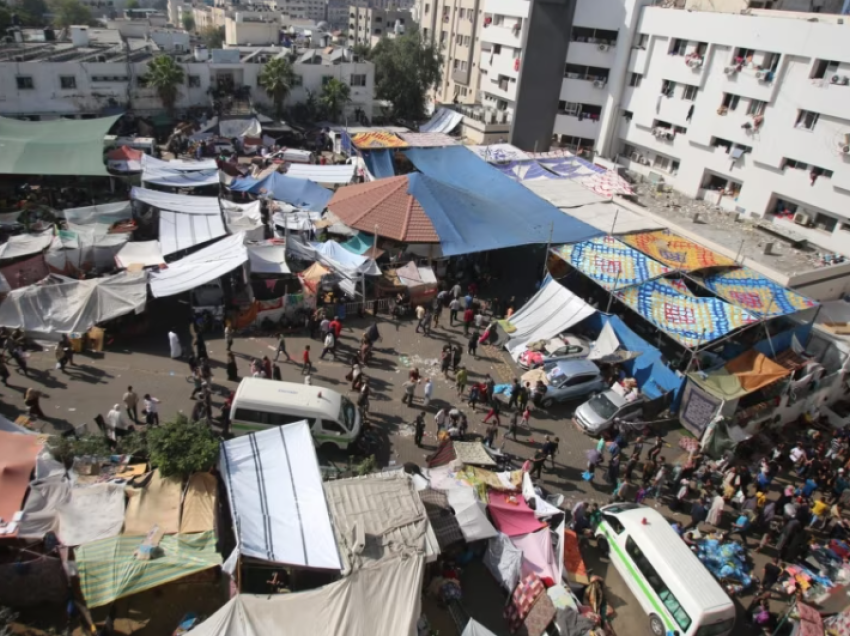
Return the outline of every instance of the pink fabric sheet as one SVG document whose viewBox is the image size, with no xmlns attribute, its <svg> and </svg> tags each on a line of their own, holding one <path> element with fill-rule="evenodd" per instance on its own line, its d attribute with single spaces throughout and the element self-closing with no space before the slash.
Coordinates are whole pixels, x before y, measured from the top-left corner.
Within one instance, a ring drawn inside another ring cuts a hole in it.
<svg viewBox="0 0 850 636">
<path fill-rule="evenodd" d="M 537 519 L 533 510 L 529 508 L 522 495 L 491 490 L 488 495 L 488 510 L 497 529 L 509 537 L 513 537 L 532 533 L 546 526 L 546 524 Z M 517 501 L 514 503 L 507 501 L 513 497 Z"/>
<path fill-rule="evenodd" d="M 548 528 L 526 535 L 512 537 L 511 541 L 515 547 L 522 551 L 523 555 L 521 570 L 523 577 L 533 573 L 541 579 L 549 578 L 556 585 L 559 581 L 558 565 L 555 556 Z"/>
</svg>

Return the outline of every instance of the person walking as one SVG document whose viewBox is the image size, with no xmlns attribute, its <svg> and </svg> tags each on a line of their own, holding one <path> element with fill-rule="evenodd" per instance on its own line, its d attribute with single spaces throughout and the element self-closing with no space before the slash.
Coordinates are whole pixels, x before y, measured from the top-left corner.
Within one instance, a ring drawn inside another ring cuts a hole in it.
<svg viewBox="0 0 850 636">
<path fill-rule="evenodd" d="M 417 385 L 417 382 L 410 378 L 402 385 L 404 392 L 402 398 L 402 403 L 412 407 L 413 403 L 415 389 Z"/>
<path fill-rule="evenodd" d="M 477 411 L 476 410 L 476 406 L 478 402 L 481 398 L 481 391 L 480 386 L 476 383 L 471 386 L 468 400 L 473 412 Z"/>
<path fill-rule="evenodd" d="M 510 395 L 508 405 L 508 409 L 512 409 L 516 407 L 519 397 L 521 387 L 520 383 L 518 379 L 514 379 L 513 383 L 510 389 Z"/>
<path fill-rule="evenodd" d="M 453 327 L 454 323 L 458 318 L 458 314 L 461 308 L 461 304 L 459 298 L 453 298 L 449 304 L 449 313 L 450 327 Z"/>
<path fill-rule="evenodd" d="M 494 418 L 496 425 L 500 425 L 500 404 L 498 399 L 493 399 L 490 404 L 491 408 L 484 420 L 484 423 L 487 423 L 491 417 Z"/>
<path fill-rule="evenodd" d="M 423 305 L 420 304 L 416 306 L 415 312 L 417 319 L 417 326 L 415 330 L 416 333 L 425 332 L 424 322 L 426 311 Z"/>
<path fill-rule="evenodd" d="M 547 435 L 545 438 L 545 442 L 541 450 L 543 451 L 547 458 L 551 459 L 551 469 L 555 470 L 555 456 L 557 455 L 560 439 L 556 436 L 553 440 Z"/>
<path fill-rule="evenodd" d="M 531 410 L 526 406 L 522 413 L 522 416 L 520 422 L 521 426 L 525 428 L 530 431 L 531 429 L 530 424 Z"/>
<path fill-rule="evenodd" d="M 421 411 L 417 416 L 414 422 L 414 426 L 415 432 L 414 440 L 417 447 L 421 447 L 425 429 L 426 424 L 425 417 L 425 411 Z"/>
<path fill-rule="evenodd" d="M 24 398 L 24 402 L 28 409 L 29 415 L 34 418 L 44 418 L 44 414 L 40 406 L 40 399 L 42 395 L 40 391 L 31 387 L 27 389 Z"/>
<path fill-rule="evenodd" d="M 443 407 L 435 414 L 434 419 L 435 423 L 437 427 L 437 432 L 445 428 L 448 418 L 448 408 Z"/>
<path fill-rule="evenodd" d="M 65 373 L 65 368 L 67 364 L 69 359 L 69 355 L 68 353 L 70 349 L 65 347 L 61 342 L 56 346 L 55 351 L 56 365 L 58 369 Z"/>
<path fill-rule="evenodd" d="M 654 444 L 650 450 L 649 449 L 648 457 L 656 461 L 663 447 L 663 441 L 661 437 L 657 436 Z"/>
<path fill-rule="evenodd" d="M 324 347 L 320 355 L 320 359 L 324 360 L 326 354 L 331 353 L 335 361 L 336 359 L 336 355 L 334 350 L 336 341 L 333 331 L 329 331 L 325 338 L 324 343 Z"/>
<path fill-rule="evenodd" d="M 456 373 L 460 365 L 462 357 L 462 348 L 459 344 L 455 344 L 451 346 L 452 361 L 451 363 L 452 367 L 452 371 Z"/>
<path fill-rule="evenodd" d="M 118 438 L 123 437 L 129 434 L 131 428 L 126 421 L 122 412 L 119 404 L 115 404 L 111 410 L 107 413 L 105 420 L 108 428 L 107 435 L 112 441 L 117 441 Z"/>
<path fill-rule="evenodd" d="M 13 348 L 10 352 L 10 354 L 17 364 L 20 372 L 21 370 L 27 378 L 28 376 L 28 365 L 26 361 L 26 357 L 19 345 L 13 344 Z"/>
<path fill-rule="evenodd" d="M 123 396 L 122 400 L 125 406 L 128 415 L 134 423 L 138 424 L 138 415 L 137 408 L 139 397 L 134 391 L 132 386 L 128 386 L 126 391 Z"/>
<path fill-rule="evenodd" d="M 310 345 L 305 345 L 305 347 L 302 355 L 303 365 L 301 371 L 301 375 L 311 375 L 314 370 L 311 360 L 310 355 Z"/>
<path fill-rule="evenodd" d="M 173 359 L 177 359 L 182 358 L 183 353 L 182 348 L 179 337 L 173 329 L 169 331 L 168 335 L 170 351 L 170 357 Z"/>
<path fill-rule="evenodd" d="M 234 338 L 234 331 L 229 320 L 225 324 L 224 334 L 226 345 L 226 352 L 230 353 L 232 350 Z"/>
<path fill-rule="evenodd" d="M 199 333 L 196 336 L 194 344 L 196 352 L 196 356 L 199 360 L 203 359 L 208 358 L 207 348 L 203 334 Z"/>
<path fill-rule="evenodd" d="M 439 328 L 439 320 L 440 320 L 443 307 L 442 303 L 437 299 L 435 298 L 432 304 L 433 328 Z"/>
<path fill-rule="evenodd" d="M 510 417 L 508 425 L 508 431 L 504 438 L 503 445 L 504 447 L 504 441 L 506 441 L 509 435 L 512 437 L 514 441 L 518 441 L 517 439 L 517 435 L 519 423 L 519 415 L 517 412 L 513 412 Z"/>
<path fill-rule="evenodd" d="M 517 409 L 521 411 L 525 411 L 528 404 L 530 393 L 531 387 L 528 381 L 525 385 L 520 387 L 519 393 L 517 401 Z"/>
<path fill-rule="evenodd" d="M 467 370 L 465 366 L 461 366 L 457 371 L 455 378 L 455 382 L 458 396 L 461 399 L 465 391 L 468 379 L 468 374 Z"/>
<path fill-rule="evenodd" d="M 272 363 L 268 356 L 263 356 L 262 361 L 262 365 L 264 374 L 266 378 L 272 378 Z"/>
<path fill-rule="evenodd" d="M 349 374 L 351 383 L 351 390 L 359 390 L 361 384 L 362 378 L 362 369 L 357 357 L 354 357 L 352 363 L 351 369 Z"/>
<path fill-rule="evenodd" d="M 234 382 L 239 381 L 237 365 L 235 357 L 232 352 L 227 354 L 227 360 L 226 369 L 228 380 Z"/>
<path fill-rule="evenodd" d="M 425 382 L 424 388 L 424 392 L 423 407 L 428 407 L 431 401 L 433 394 L 433 389 L 434 385 L 429 376 Z"/>
<path fill-rule="evenodd" d="M 10 374 L 6 362 L 5 355 L 0 355 L 0 380 L 2 380 L 3 385 L 7 387 L 9 386 L 8 381 Z"/>
<path fill-rule="evenodd" d="M 474 317 L 474 313 L 471 307 L 467 307 L 464 311 L 463 316 L 463 323 L 464 335 L 467 336 L 469 335 L 469 331 Z"/>
<path fill-rule="evenodd" d="M 477 329 L 474 329 L 469 337 L 467 345 L 468 345 L 468 354 L 477 360 L 477 349 L 480 337 L 480 334 Z"/>
<path fill-rule="evenodd" d="M 361 415 L 361 419 L 365 421 L 367 415 L 369 411 L 371 389 L 369 385 L 368 378 L 362 375 L 362 382 L 357 401 L 357 405 Z"/>
<path fill-rule="evenodd" d="M 326 315 L 322 314 L 322 317 L 319 323 L 319 335 L 322 341 L 324 341 L 324 338 L 330 329 L 330 321 Z"/>
<path fill-rule="evenodd" d="M 291 358 L 287 352 L 286 347 L 286 342 L 284 334 L 281 332 L 276 333 L 277 343 L 277 347 L 276 354 L 274 358 L 274 362 L 277 362 L 281 353 L 282 353 L 286 356 L 287 362 L 291 362 Z"/>
<path fill-rule="evenodd" d="M 498 434 L 498 427 L 499 429 L 498 419 L 495 421 L 486 428 L 484 438 L 484 445 L 490 448 L 494 448 L 495 441 Z"/>
<path fill-rule="evenodd" d="M 143 413 L 145 416 L 146 424 L 150 426 L 155 425 L 159 425 L 159 416 L 158 411 L 160 400 L 148 394 L 144 394 L 143 403 L 144 408 Z"/>
<path fill-rule="evenodd" d="M 529 474 L 538 480 L 542 480 L 542 472 L 546 458 L 546 455 L 541 451 L 537 451 L 532 460 L 532 466 Z"/>
</svg>

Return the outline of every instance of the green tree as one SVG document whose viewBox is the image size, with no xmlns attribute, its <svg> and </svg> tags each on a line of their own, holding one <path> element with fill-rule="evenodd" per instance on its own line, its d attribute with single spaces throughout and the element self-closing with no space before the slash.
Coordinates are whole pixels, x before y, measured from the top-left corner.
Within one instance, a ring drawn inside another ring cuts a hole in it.
<svg viewBox="0 0 850 636">
<path fill-rule="evenodd" d="M 278 118 L 282 117 L 283 105 L 296 82 L 296 77 L 291 62 L 285 57 L 275 57 L 265 64 L 261 70 L 257 81 L 264 89 L 274 103 L 276 116 Z"/>
<path fill-rule="evenodd" d="M 424 42 L 418 30 L 411 30 L 396 39 L 382 38 L 372 50 L 370 60 L 375 64 L 376 86 L 376 98 L 391 102 L 396 117 L 411 121 L 417 121 L 425 118 L 425 109 L 426 95 L 429 88 L 440 81 L 441 75 L 442 57 L 436 45 Z"/>
<path fill-rule="evenodd" d="M 221 49 L 225 40 L 225 33 L 223 27 L 209 26 L 200 31 L 200 36 L 205 45 L 209 49 Z"/>
<path fill-rule="evenodd" d="M 338 121 L 340 114 L 345 106 L 351 101 L 350 96 L 350 86 L 335 78 L 330 78 L 323 86 L 319 100 L 322 106 L 327 109 L 327 113 L 332 121 Z"/>
<path fill-rule="evenodd" d="M 125 8 L 129 10 L 141 8 L 139 3 L 138 0 L 130 0 L 126 3 Z"/>
<path fill-rule="evenodd" d="M 189 32 L 194 32 L 196 24 L 193 15 L 189 13 L 185 13 L 182 17 L 182 23 L 183 29 Z"/>
<path fill-rule="evenodd" d="M 169 113 L 173 111 L 179 92 L 179 88 L 184 82 L 184 71 L 172 58 L 166 55 L 158 55 L 151 60 L 147 68 L 146 83 L 150 88 L 155 88 L 164 106 Z"/>
<path fill-rule="evenodd" d="M 163 477 L 174 476 L 184 478 L 196 472 L 204 472 L 210 470 L 219 458 L 219 439 L 213 434 L 208 425 L 202 422 L 190 423 L 184 415 L 180 414 L 174 420 L 153 428 L 147 434 L 147 441 L 152 466 L 158 468 Z"/>
<path fill-rule="evenodd" d="M 51 436 L 48 440 L 48 448 L 56 460 L 62 463 L 69 469 L 72 465 L 75 457 L 91 456 L 96 457 L 107 457 L 113 453 L 107 438 L 101 434 L 95 435 L 88 434 L 80 437 L 73 437 Z"/>
<path fill-rule="evenodd" d="M 54 23 L 58 26 L 64 28 L 74 25 L 88 25 L 92 20 L 92 15 L 90 9 L 78 0 L 55 0 L 51 7 L 54 18 Z"/>
<path fill-rule="evenodd" d="M 360 60 L 369 60 L 372 51 L 371 47 L 367 44 L 363 43 L 357 43 L 353 48 L 353 52 L 356 57 Z"/>
</svg>

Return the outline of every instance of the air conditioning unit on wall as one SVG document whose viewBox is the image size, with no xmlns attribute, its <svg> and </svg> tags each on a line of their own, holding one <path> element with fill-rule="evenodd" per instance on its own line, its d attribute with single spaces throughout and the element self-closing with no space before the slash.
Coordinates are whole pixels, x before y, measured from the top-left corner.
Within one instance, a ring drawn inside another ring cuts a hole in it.
<svg viewBox="0 0 850 636">
<path fill-rule="evenodd" d="M 727 66 L 729 67 L 725 67 L 723 72 L 728 75 L 733 75 L 737 73 L 738 71 L 738 67 L 736 66 Z"/>
<path fill-rule="evenodd" d="M 808 226 L 812 224 L 812 219 L 810 215 L 804 212 L 796 212 L 793 218 L 794 222 L 799 225 Z"/>
<path fill-rule="evenodd" d="M 601 43 L 598 46 L 598 50 L 602 52 L 607 52 L 610 48 L 611 47 L 607 44 Z"/>
<path fill-rule="evenodd" d="M 600 89 L 605 87 L 607 83 L 603 80 L 596 80 L 593 82 L 593 86 Z"/>
</svg>

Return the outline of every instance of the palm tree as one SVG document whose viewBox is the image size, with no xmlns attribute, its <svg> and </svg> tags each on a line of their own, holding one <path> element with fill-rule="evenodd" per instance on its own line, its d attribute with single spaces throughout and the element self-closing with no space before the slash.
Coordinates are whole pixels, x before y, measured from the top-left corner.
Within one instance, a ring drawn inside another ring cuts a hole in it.
<svg viewBox="0 0 850 636">
<path fill-rule="evenodd" d="M 294 86 L 296 81 L 296 77 L 290 61 L 284 56 L 273 58 L 263 66 L 258 78 L 258 82 L 272 99 L 275 106 L 276 115 L 279 119 L 282 114 L 283 104 Z"/>
<path fill-rule="evenodd" d="M 163 105 L 170 114 L 172 113 L 179 93 L 178 87 L 184 83 L 184 71 L 172 58 L 166 55 L 159 55 L 150 61 L 147 71 L 146 80 L 146 85 L 156 89 Z"/>
<path fill-rule="evenodd" d="M 350 87 L 346 84 L 335 78 L 331 78 L 323 85 L 320 101 L 322 105 L 326 108 L 329 116 L 332 121 L 337 121 L 341 111 L 350 101 Z"/>
</svg>

